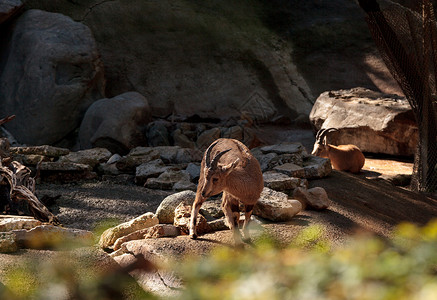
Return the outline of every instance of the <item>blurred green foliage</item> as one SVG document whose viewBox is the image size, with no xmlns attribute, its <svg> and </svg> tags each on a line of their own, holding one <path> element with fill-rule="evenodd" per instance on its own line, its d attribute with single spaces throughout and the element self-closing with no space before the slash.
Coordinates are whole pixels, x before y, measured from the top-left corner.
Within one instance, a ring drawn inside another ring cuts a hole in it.
<svg viewBox="0 0 437 300">
<path fill-rule="evenodd" d="M 196 256 L 168 264 L 163 268 L 169 268 L 180 276 L 185 285 L 178 296 L 179 299 L 300 299 L 346 299 L 375 300 L 408 299 L 435 300 L 437 293 L 437 221 L 434 221 L 423 227 L 405 223 L 398 226 L 393 233 L 393 238 L 387 239 L 368 234 L 356 234 L 340 246 L 331 244 L 326 238 L 324 226 L 313 226 L 303 229 L 293 243 L 287 247 L 281 247 L 279 242 L 266 235 L 259 238 L 253 246 L 237 249 L 226 247 L 217 248 L 210 255 L 203 257 Z M 130 277 L 116 269 L 104 269 L 98 268 L 93 257 L 89 250 L 60 251 L 47 260 L 25 262 L 19 267 L 8 269 L 3 281 L 4 286 L 0 285 L 0 299 L 156 299 L 156 297 L 144 292 Z"/>
<path fill-rule="evenodd" d="M 181 299 L 312 299 L 367 299 L 371 300 L 386 299 L 437 299 L 437 220 L 421 228 L 411 224 L 402 224 L 397 227 L 392 238 L 388 240 L 364 234 L 353 236 L 345 245 L 333 247 L 324 237 L 323 227 L 317 226 L 304 229 L 292 245 L 284 249 L 279 249 L 272 240 L 265 238 L 252 249 L 248 251 L 237 251 L 227 248 L 219 249 L 209 256 L 203 259 L 194 258 L 182 264 L 180 272 L 186 283 L 186 288 L 181 295 Z"/>
</svg>

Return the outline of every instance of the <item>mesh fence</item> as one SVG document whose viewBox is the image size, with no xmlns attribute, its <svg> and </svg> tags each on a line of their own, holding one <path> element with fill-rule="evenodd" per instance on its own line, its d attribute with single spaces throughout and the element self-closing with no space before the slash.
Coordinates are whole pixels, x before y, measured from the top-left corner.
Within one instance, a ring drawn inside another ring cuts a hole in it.
<svg viewBox="0 0 437 300">
<path fill-rule="evenodd" d="M 388 68 L 408 99 L 415 115 L 419 130 L 419 143 L 415 158 L 413 178 L 413 187 L 419 191 L 433 192 L 437 191 L 437 60 L 437 26 L 433 6 L 430 0 L 418 0 L 413 10 L 392 1 L 361 0 L 360 5 L 367 13 L 367 20 L 371 33 Z"/>
</svg>

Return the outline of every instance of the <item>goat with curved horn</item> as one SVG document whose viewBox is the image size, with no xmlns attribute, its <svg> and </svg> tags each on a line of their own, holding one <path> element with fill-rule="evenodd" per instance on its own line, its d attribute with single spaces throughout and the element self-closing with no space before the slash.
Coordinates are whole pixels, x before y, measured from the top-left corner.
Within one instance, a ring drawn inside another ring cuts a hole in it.
<svg viewBox="0 0 437 300">
<path fill-rule="evenodd" d="M 196 198 L 193 204 L 190 223 L 190 235 L 193 239 L 197 238 L 196 224 L 198 215 L 200 208 L 204 201 L 210 197 L 223 192 L 222 201 L 222 206 L 228 225 L 233 233 L 234 239 L 236 244 L 242 244 L 242 238 L 238 228 L 240 216 L 239 207 L 239 203 L 243 204 L 245 208 L 245 218 L 243 226 L 243 230 L 244 238 L 249 240 L 248 224 L 254 207 L 259 198 L 264 186 L 260 164 L 245 145 L 237 140 L 233 139 L 219 139 L 208 147 L 202 160 L 201 165 L 201 171 L 196 194 Z"/>
<path fill-rule="evenodd" d="M 312 153 L 312 154 L 320 157 L 329 158 L 334 169 L 342 171 L 349 171 L 353 173 L 359 173 L 363 166 L 365 162 L 365 158 L 363 154 L 359 148 L 355 145 L 347 144 L 349 145 L 341 145 L 335 146 L 327 143 L 327 134 L 331 132 L 338 131 L 338 129 L 334 128 L 326 128 L 318 131 L 316 135 L 316 139 Z"/>
</svg>

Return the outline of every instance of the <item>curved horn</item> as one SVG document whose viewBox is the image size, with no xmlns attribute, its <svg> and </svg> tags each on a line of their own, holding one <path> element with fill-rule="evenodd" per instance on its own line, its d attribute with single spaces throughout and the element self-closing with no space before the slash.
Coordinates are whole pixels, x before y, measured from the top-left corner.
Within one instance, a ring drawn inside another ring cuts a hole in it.
<svg viewBox="0 0 437 300">
<path fill-rule="evenodd" d="M 206 149 L 204 159 L 205 161 L 206 167 L 210 168 L 211 165 L 210 160 L 210 155 L 212 148 L 219 142 L 217 141 L 213 143 L 207 148 L 207 151 Z"/>
<path fill-rule="evenodd" d="M 222 151 L 215 155 L 215 156 L 212 160 L 210 166 L 211 169 L 215 169 L 217 166 L 217 164 L 219 160 L 221 157 L 222 156 L 226 153 L 232 149 L 228 149 L 223 151 Z"/>
<path fill-rule="evenodd" d="M 338 131 L 338 129 L 334 128 L 325 128 L 327 129 L 323 129 L 319 130 L 316 136 L 316 142 L 320 143 L 322 139 L 327 133 L 335 131 Z"/>
</svg>

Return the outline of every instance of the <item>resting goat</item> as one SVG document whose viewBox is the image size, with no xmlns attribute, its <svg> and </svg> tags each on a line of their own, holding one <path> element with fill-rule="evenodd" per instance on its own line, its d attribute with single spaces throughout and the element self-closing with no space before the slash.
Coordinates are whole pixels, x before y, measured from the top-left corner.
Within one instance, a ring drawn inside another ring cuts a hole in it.
<svg viewBox="0 0 437 300">
<path fill-rule="evenodd" d="M 332 128 L 319 130 L 316 136 L 316 140 L 312 154 L 320 157 L 329 158 L 334 169 L 342 171 L 349 171 L 353 173 L 359 173 L 365 162 L 365 158 L 362 152 L 357 146 L 353 145 L 341 145 L 337 146 L 331 145 L 327 143 L 326 134 L 333 131 L 335 131 L 338 129 Z"/>
<path fill-rule="evenodd" d="M 244 240 L 250 240 L 248 228 L 248 225 L 254 206 L 257 202 L 263 189 L 263 178 L 259 162 L 250 152 L 248 148 L 242 143 L 234 139 L 226 139 L 222 138 L 211 144 L 206 151 L 201 163 L 201 171 L 195 200 L 193 204 L 190 223 L 190 235 L 192 239 L 197 239 L 196 226 L 196 221 L 200 208 L 204 201 L 210 197 L 223 192 L 222 199 L 222 208 L 226 218 L 229 227 L 233 232 L 234 240 L 236 244 L 242 244 L 242 238 L 239 229 L 240 212 L 239 211 L 239 201 L 245 206 L 245 218 L 243 226 Z"/>
</svg>

